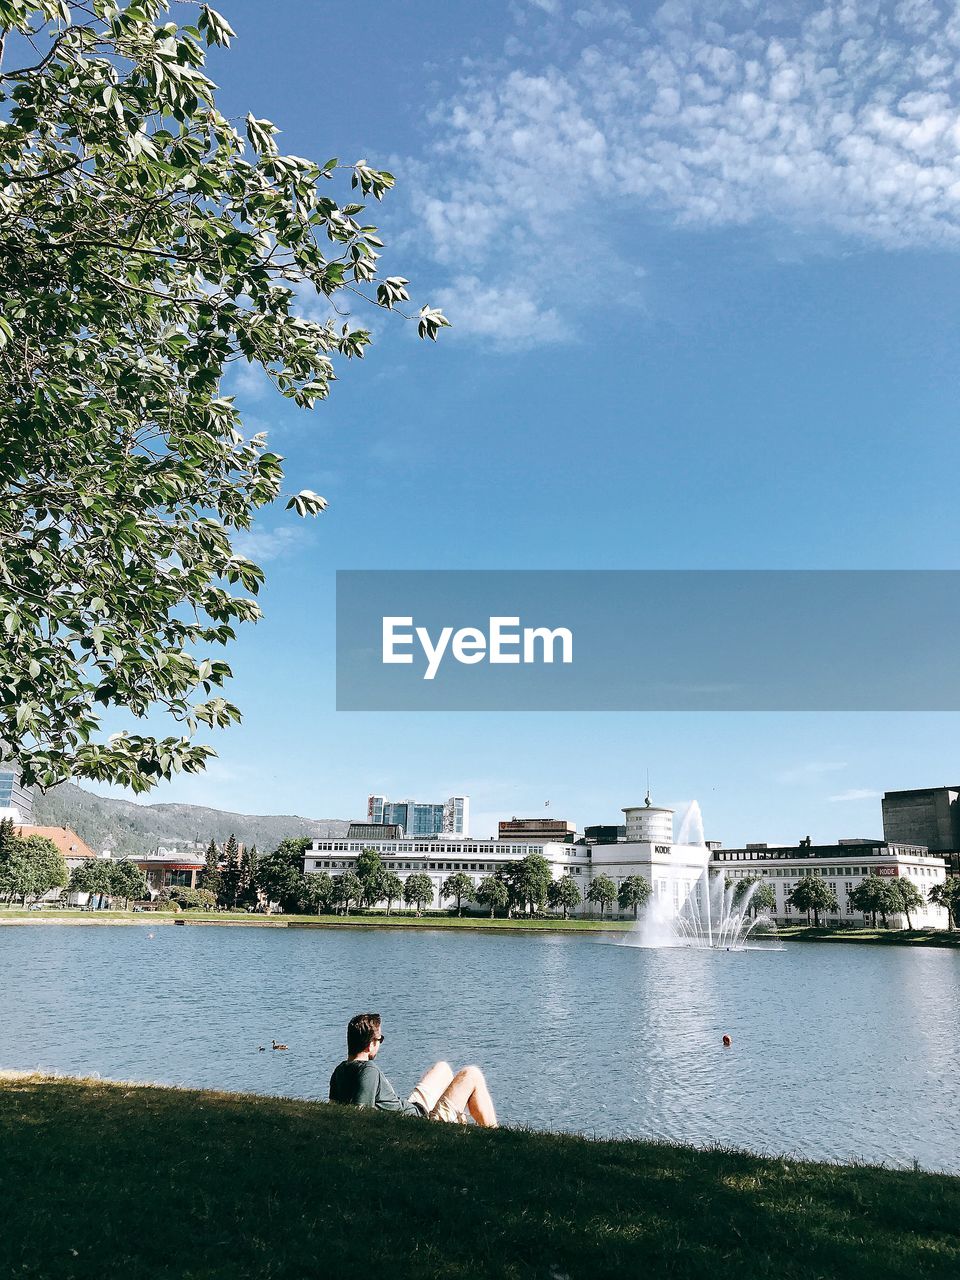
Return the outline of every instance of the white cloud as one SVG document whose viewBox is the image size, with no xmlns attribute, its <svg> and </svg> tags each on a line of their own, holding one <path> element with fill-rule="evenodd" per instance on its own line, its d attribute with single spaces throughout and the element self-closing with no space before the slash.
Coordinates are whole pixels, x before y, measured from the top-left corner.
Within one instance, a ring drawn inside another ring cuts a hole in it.
<svg viewBox="0 0 960 1280">
<path fill-rule="evenodd" d="M 610 245 L 636 262 L 644 248 L 629 224 L 652 218 L 688 229 L 777 225 L 808 236 L 848 239 L 889 249 L 911 246 L 960 247 L 960 9 L 926 0 L 841 0 L 761 6 L 753 0 L 716 0 L 707 6 L 667 0 L 644 29 L 617 3 L 594 0 L 555 22 L 549 64 L 472 66 L 456 94 L 431 117 L 438 130 L 433 150 L 419 174 L 416 215 L 436 262 L 460 277 L 471 303 L 490 297 L 477 314 L 492 315 L 513 286 L 521 290 L 549 342 L 570 332 L 555 319 L 569 297 L 601 304 L 617 295 L 603 263 Z M 558 278 L 552 250 L 573 243 L 584 244 L 591 263 L 575 282 Z M 470 332 L 502 341 L 502 327 L 476 322 Z M 621 229 L 609 231 L 615 213 Z"/>
<path fill-rule="evenodd" d="M 844 762 L 832 761 L 811 761 L 782 771 L 777 778 L 780 783 L 790 785 L 809 782 L 825 774 L 841 771 L 849 766 Z"/>
<path fill-rule="evenodd" d="M 883 793 L 879 791 L 868 789 L 851 789 L 828 797 L 829 801 L 834 802 L 841 802 L 860 801 L 880 798 Z"/>
<path fill-rule="evenodd" d="M 552 307 L 546 305 L 525 286 L 517 283 L 485 284 L 477 275 L 456 277 L 449 288 L 441 290 L 436 300 L 459 334 L 489 339 L 495 346 L 517 350 L 534 344 L 564 341 L 571 336 L 567 321 Z"/>
<path fill-rule="evenodd" d="M 245 400 L 256 400 L 261 398 L 273 389 L 268 376 L 259 364 L 239 361 L 228 366 L 227 373 L 227 388 L 229 392 Z"/>
<path fill-rule="evenodd" d="M 303 545 L 307 537 L 306 526 L 302 525 L 277 526 L 273 529 L 257 529 L 239 532 L 233 536 L 233 546 L 236 553 L 261 565 L 279 558 Z"/>
</svg>

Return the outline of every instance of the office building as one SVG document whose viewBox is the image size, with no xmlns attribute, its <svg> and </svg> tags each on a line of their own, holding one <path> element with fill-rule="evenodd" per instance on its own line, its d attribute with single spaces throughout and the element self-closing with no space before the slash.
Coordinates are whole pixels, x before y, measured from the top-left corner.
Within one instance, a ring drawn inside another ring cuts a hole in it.
<svg viewBox="0 0 960 1280">
<path fill-rule="evenodd" d="M 33 816 L 33 806 L 34 788 L 23 784 L 19 767 L 13 761 L 5 761 L 0 764 L 0 820 L 10 818 L 16 823 L 31 824 Z"/>
<path fill-rule="evenodd" d="M 515 817 L 498 823 L 498 837 L 500 841 L 511 840 L 528 841 L 532 840 L 555 841 L 570 843 L 576 838 L 576 828 L 574 823 L 564 820 L 548 818 L 531 818 L 519 819 Z"/>
<path fill-rule="evenodd" d="M 749 877 L 759 878 L 773 889 L 777 903 L 770 915 L 779 923 L 797 923 L 807 916 L 791 906 L 787 895 L 803 876 L 821 876 L 837 896 L 839 910 L 825 913 L 822 918 L 825 924 L 862 925 L 870 921 L 849 902 L 851 891 L 869 875 L 911 879 L 924 898 L 926 905 L 910 913 L 914 927 L 947 928 L 947 911 L 926 902 L 928 891 L 933 885 L 945 881 L 946 869 L 944 858 L 919 845 L 895 843 L 883 840 L 858 839 L 839 842 L 833 845 L 814 845 L 805 841 L 795 846 L 771 846 L 755 844 L 733 849 L 716 848 L 710 851 L 710 871 L 733 880 Z M 900 916 L 890 917 L 891 925 L 906 924 Z"/>
<path fill-rule="evenodd" d="M 622 843 L 626 841 L 626 825 L 597 824 L 584 827 L 583 840 L 588 844 L 611 844 Z"/>
<path fill-rule="evenodd" d="M 451 796 L 444 802 L 392 801 L 382 795 L 370 794 L 367 804 L 367 822 L 375 824 L 393 824 L 401 826 L 407 836 L 468 835 L 469 821 L 469 798 L 464 796 Z"/>
<path fill-rule="evenodd" d="M 348 841 L 361 840 L 359 841 L 392 840 L 403 839 L 405 832 L 401 824 L 370 822 L 366 823 L 349 823 L 346 837 Z"/>
</svg>

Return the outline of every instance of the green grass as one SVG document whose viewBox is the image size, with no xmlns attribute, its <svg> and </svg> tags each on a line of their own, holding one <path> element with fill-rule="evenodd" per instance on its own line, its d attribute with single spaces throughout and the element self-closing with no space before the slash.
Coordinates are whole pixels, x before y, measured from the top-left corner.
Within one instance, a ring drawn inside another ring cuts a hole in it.
<svg viewBox="0 0 960 1280">
<path fill-rule="evenodd" d="M 179 1280 L 345 1276 L 360 1270 L 384 1279 L 497 1277 L 583 1280 L 648 1277 L 759 1278 L 861 1277 L 882 1280 L 960 1275 L 960 1178 L 872 1168 L 789 1162 L 734 1152 L 503 1130 L 491 1132 L 281 1099 L 29 1077 L 0 1082 L 0 1276 L 72 1280 Z"/>
<path fill-rule="evenodd" d="M 960 947 L 960 932 L 941 930 L 918 930 L 830 928 L 797 925 L 793 926 L 779 926 L 777 936 L 780 940 L 844 942 L 921 947 Z"/>
<path fill-rule="evenodd" d="M 343 916 L 331 915 L 267 915 L 244 912 L 208 912 L 192 909 L 178 913 L 152 911 L 137 913 L 117 910 L 90 912 L 74 909 L 46 908 L 41 911 L 31 911 L 18 907 L 0 907 L 0 923 L 17 920 L 88 924 L 130 923 L 154 925 L 171 923 L 176 920 L 194 924 L 200 923 L 224 925 L 276 926 L 430 928 L 561 931 L 568 932 L 627 931 L 633 927 L 633 920 L 600 919 L 518 918 L 514 919 L 440 915 L 391 914 L 388 918 L 384 913 Z"/>
</svg>

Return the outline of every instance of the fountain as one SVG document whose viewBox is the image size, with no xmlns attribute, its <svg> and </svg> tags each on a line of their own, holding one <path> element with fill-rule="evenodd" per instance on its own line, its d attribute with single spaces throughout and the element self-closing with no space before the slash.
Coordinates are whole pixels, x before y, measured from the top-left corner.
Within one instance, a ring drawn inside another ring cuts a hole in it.
<svg viewBox="0 0 960 1280">
<path fill-rule="evenodd" d="M 765 916 L 750 917 L 750 906 L 757 886 L 755 882 L 744 889 L 735 882 L 728 886 L 722 874 L 712 873 L 706 860 L 695 879 L 690 878 L 689 855 L 685 865 L 658 866 L 657 875 L 661 882 L 661 891 L 653 895 L 645 906 L 635 929 L 624 941 L 628 945 L 659 948 L 670 947 L 734 950 L 742 949 L 757 926 L 770 923 Z M 681 819 L 675 848 L 706 850 L 700 806 L 694 799 Z"/>
</svg>

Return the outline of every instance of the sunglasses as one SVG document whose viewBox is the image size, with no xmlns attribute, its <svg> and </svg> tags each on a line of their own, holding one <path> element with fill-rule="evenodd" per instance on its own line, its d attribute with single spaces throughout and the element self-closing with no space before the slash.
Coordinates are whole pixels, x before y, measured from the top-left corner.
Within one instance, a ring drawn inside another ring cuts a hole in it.
<svg viewBox="0 0 960 1280">
<path fill-rule="evenodd" d="M 382 1043 L 385 1039 L 385 1035 L 381 1035 L 373 1038 L 373 1043 Z"/>
</svg>

